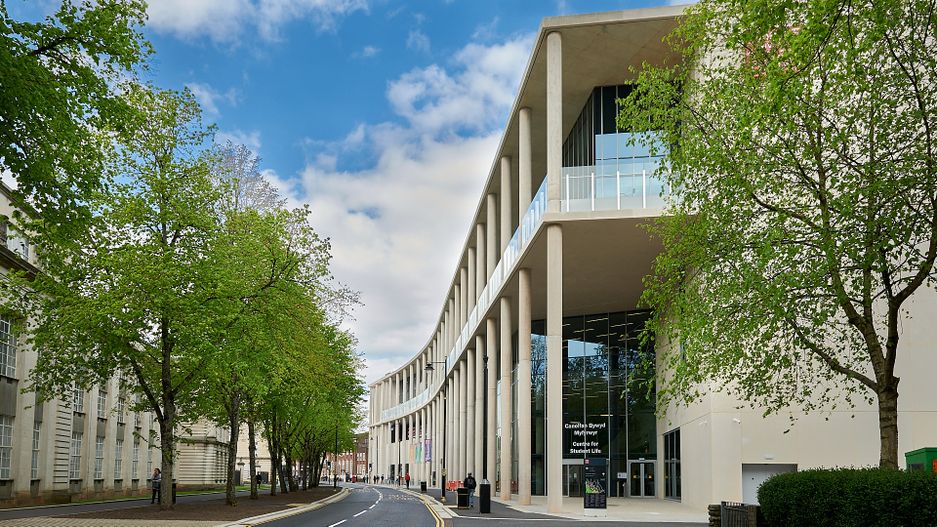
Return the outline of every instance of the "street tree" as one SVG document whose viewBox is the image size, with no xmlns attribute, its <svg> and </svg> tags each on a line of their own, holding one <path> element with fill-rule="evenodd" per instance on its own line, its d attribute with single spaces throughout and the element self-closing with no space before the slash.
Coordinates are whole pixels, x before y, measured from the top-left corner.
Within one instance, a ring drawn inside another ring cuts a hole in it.
<svg viewBox="0 0 937 527">
<path fill-rule="evenodd" d="M 252 301 L 260 303 L 297 262 L 276 259 L 275 252 L 251 266 L 248 250 L 277 250 L 254 235 L 234 244 L 232 237 L 247 228 L 226 230 L 215 212 L 222 194 L 211 176 L 212 150 L 207 143 L 212 131 L 201 124 L 200 111 L 191 93 L 154 90 L 144 86 L 135 86 L 124 94 L 145 117 L 133 132 L 121 136 L 117 154 L 109 162 L 108 186 L 87 199 L 93 220 L 83 237 L 67 242 L 56 236 L 43 236 L 41 225 L 34 229 L 40 251 L 40 274 L 22 289 L 30 292 L 10 299 L 32 318 L 27 333 L 35 349 L 43 349 L 30 381 L 42 393 L 53 395 L 73 384 L 88 385 L 106 380 L 118 372 L 127 372 L 142 400 L 140 408 L 153 412 L 159 424 L 162 471 L 168 481 L 172 476 L 177 435 L 183 424 L 206 416 L 203 393 L 224 354 L 228 330 L 238 324 Z M 261 235 L 270 233 L 270 222 L 233 219 L 248 222 Z M 171 493 L 165 491 L 160 499 L 162 508 L 172 508 Z"/>
<path fill-rule="evenodd" d="M 86 192 L 100 189 L 110 134 L 125 129 L 128 123 L 135 122 L 133 106 L 122 96 L 123 86 L 143 67 L 152 48 L 140 33 L 146 17 L 144 0 L 63 0 L 55 13 L 38 22 L 17 21 L 10 16 L 5 1 L 0 1 L 0 172 L 7 172 L 17 183 L 15 190 L 48 219 L 47 229 L 84 229 L 82 219 L 87 219 L 87 211 L 82 208 Z"/>
<path fill-rule="evenodd" d="M 643 66 L 618 118 L 621 128 L 655 133 L 634 136 L 666 156 L 661 172 L 671 192 L 669 214 L 652 228 L 664 245 L 646 285 L 644 300 L 655 312 L 648 329 L 674 349 L 661 364 L 667 369 L 658 392 L 660 405 L 697 400 L 707 389 L 725 389 L 770 413 L 799 406 L 807 412 L 866 402 L 877 405 L 881 467 L 898 468 L 898 364 L 909 352 L 902 344 L 902 320 L 910 316 L 913 297 L 934 288 L 937 241 L 937 7 L 933 0 L 827 0 L 737 2 L 730 0 L 704 0 L 688 9 L 677 30 L 667 38 L 680 59 L 672 64 Z"/>
</svg>

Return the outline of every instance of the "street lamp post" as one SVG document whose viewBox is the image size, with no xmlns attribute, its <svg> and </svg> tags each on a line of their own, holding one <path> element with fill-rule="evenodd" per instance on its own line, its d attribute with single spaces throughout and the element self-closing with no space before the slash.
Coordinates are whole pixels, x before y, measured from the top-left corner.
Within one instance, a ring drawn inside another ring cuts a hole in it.
<svg viewBox="0 0 937 527">
<path fill-rule="evenodd" d="M 443 432 L 443 436 L 441 460 L 441 502 L 446 503 L 446 487 L 447 481 L 446 460 L 445 456 L 446 448 L 446 439 L 447 435 L 445 425 L 447 417 L 447 387 L 445 381 L 443 383 L 443 426 L 439 427 Z M 425 371 L 429 372 L 433 372 L 434 368 L 433 364 L 444 364 L 444 374 L 448 374 L 448 357 L 443 361 L 428 361 L 425 367 Z"/>
</svg>

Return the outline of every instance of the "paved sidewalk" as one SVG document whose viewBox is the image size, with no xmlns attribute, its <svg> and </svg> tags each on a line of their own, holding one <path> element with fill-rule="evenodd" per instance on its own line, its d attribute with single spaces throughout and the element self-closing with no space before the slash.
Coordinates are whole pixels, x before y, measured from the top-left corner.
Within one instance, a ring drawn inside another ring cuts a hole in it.
<svg viewBox="0 0 937 527">
<path fill-rule="evenodd" d="M 4 520 L 0 521 L 0 527 L 214 527 L 222 525 L 228 522 L 210 521 L 176 520 L 129 520 L 107 519 L 84 519 L 49 517 L 33 517 Z"/>
<path fill-rule="evenodd" d="M 447 492 L 447 500 L 444 509 L 455 517 L 499 519 L 565 519 L 594 522 L 660 523 L 688 525 L 708 525 L 708 513 L 671 500 L 630 498 L 612 498 L 608 499 L 607 518 L 586 517 L 583 513 L 583 498 L 563 498 L 563 511 L 559 513 L 547 513 L 546 496 L 533 496 L 531 505 L 523 506 L 518 504 L 516 500 L 505 501 L 492 497 L 491 514 L 481 514 L 478 510 L 478 498 L 476 494 L 474 507 L 467 509 L 456 509 L 456 492 Z M 427 494 L 437 502 L 440 496 L 440 490 L 435 488 L 427 490 Z"/>
</svg>

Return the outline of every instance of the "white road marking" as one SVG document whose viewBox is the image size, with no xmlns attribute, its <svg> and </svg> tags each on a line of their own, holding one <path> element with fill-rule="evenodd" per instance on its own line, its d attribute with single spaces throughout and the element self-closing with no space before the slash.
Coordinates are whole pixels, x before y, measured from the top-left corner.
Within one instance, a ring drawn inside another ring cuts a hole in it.
<svg viewBox="0 0 937 527">
<path fill-rule="evenodd" d="M 332 524 L 329 526 L 327 527 L 335 527 L 347 521 L 347 519 L 344 519 L 340 521 Z"/>
<path fill-rule="evenodd" d="M 367 510 L 363 510 L 353 516 L 353 517 L 357 517 L 367 512 Z"/>
</svg>

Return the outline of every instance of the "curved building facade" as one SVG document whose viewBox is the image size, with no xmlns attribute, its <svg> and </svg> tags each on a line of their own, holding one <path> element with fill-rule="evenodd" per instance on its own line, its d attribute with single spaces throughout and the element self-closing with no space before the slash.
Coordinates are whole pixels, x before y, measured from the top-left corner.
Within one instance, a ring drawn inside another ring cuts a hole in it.
<svg viewBox="0 0 937 527">
<path fill-rule="evenodd" d="M 649 314 L 638 307 L 644 279 L 661 247 L 641 225 L 662 214 L 667 189 L 655 175 L 659 159 L 629 141 L 632 132 L 616 127 L 617 99 L 625 95 L 630 68 L 679 60 L 661 40 L 677 26 L 683 7 L 660 8 L 544 18 L 520 87 L 432 334 L 409 362 L 370 385 L 369 450 L 370 473 L 386 479 L 405 474 L 432 487 L 473 474 L 491 482 L 495 496 L 527 505 L 535 495 L 545 496 L 549 511 L 561 511 L 564 497 L 582 496 L 585 459 L 602 459 L 608 464 L 606 487 L 609 498 L 668 498 L 701 507 L 721 500 L 752 501 L 757 484 L 773 473 L 817 466 L 875 464 L 878 456 L 875 412 L 873 407 L 803 416 L 789 434 L 789 414 L 766 417 L 723 394 L 711 393 L 689 407 L 671 408 L 656 416 L 653 385 L 655 357 L 668 351 L 668 343 L 643 341 L 638 337 Z M 927 397 L 927 380 L 910 372 L 902 378 L 901 451 L 937 444 L 937 421 L 929 418 L 937 408 Z M 937 358 L 927 351 L 934 332 L 924 324 L 909 320 L 904 327 L 909 364 L 937 366 Z M 937 304 L 931 296 L 920 305 L 921 321 L 937 316 Z"/>
</svg>

